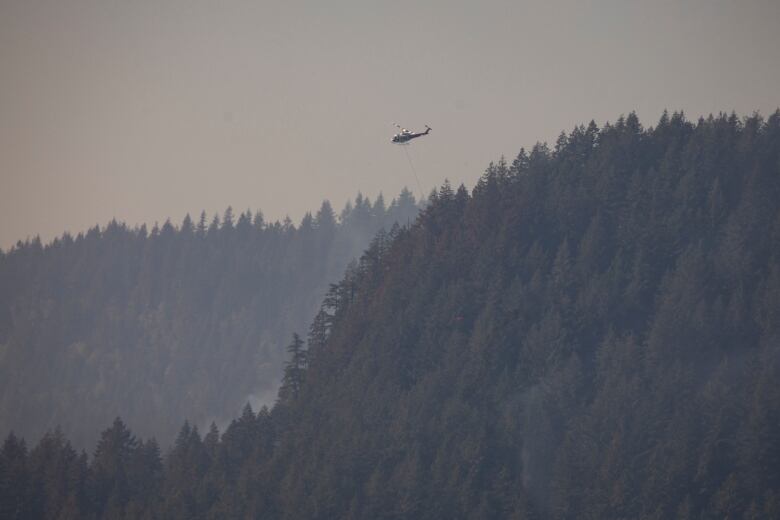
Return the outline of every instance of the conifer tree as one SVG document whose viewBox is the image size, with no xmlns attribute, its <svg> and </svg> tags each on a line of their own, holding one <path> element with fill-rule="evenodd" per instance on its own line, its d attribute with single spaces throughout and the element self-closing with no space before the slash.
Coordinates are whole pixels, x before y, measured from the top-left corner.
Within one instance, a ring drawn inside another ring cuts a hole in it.
<svg viewBox="0 0 780 520">
<path fill-rule="evenodd" d="M 0 518 L 16 518 L 20 519 L 29 518 L 34 512 L 35 505 L 32 500 L 32 491 L 28 463 L 28 454 L 25 441 L 15 436 L 12 431 L 5 440 L 0 451 Z"/>
<path fill-rule="evenodd" d="M 298 398 L 304 379 L 305 374 L 308 364 L 308 352 L 304 347 L 304 341 L 294 332 L 292 341 L 286 348 L 289 358 L 285 365 L 283 378 L 281 387 L 279 391 L 279 400 L 282 402 L 294 401 Z"/>
<path fill-rule="evenodd" d="M 133 480 L 134 474 L 133 468 L 140 448 L 140 443 L 118 416 L 110 428 L 104 430 L 98 443 L 91 467 L 94 480 L 94 490 L 97 510 L 98 514 L 108 516 L 119 516 L 124 514 L 125 507 L 134 499 L 134 487 L 141 483 Z"/>
</svg>

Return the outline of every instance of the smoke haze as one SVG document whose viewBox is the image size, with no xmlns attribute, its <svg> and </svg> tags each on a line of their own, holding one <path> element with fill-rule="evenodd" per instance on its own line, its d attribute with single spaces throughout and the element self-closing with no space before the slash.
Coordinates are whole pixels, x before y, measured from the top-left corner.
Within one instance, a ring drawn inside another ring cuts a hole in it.
<svg viewBox="0 0 780 520">
<path fill-rule="evenodd" d="M 424 190 L 449 180 L 472 185 L 489 161 L 540 140 L 554 140 L 559 130 L 595 118 L 599 124 L 635 109 L 642 121 L 654 121 L 664 109 L 684 109 L 690 118 L 720 111 L 771 113 L 778 105 L 780 4 L 770 0 L 743 2 L 708 1 L 636 3 L 618 2 L 397 2 L 377 4 L 346 0 L 330 2 L 214 2 L 188 0 L 121 2 L 82 0 L 0 1 L 0 246 L 5 250 L 18 240 L 40 234 L 45 241 L 67 230 L 74 233 L 114 218 L 132 224 L 182 218 L 186 212 L 261 209 L 271 220 L 290 215 L 295 221 L 326 197 L 338 207 L 358 190 L 371 195 L 398 193 L 402 186 L 417 187 L 403 152 L 389 143 L 393 120 L 417 130 L 430 123 L 434 132 L 409 148 Z"/>
</svg>

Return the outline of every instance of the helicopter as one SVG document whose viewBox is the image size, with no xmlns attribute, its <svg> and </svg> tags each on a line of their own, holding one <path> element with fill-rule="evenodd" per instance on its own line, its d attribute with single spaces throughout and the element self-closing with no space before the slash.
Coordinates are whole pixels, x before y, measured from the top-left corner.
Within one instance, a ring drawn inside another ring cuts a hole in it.
<svg viewBox="0 0 780 520">
<path fill-rule="evenodd" d="M 396 123 L 392 123 L 402 131 L 400 133 L 396 134 L 392 137 L 392 142 L 398 144 L 406 144 L 411 140 L 418 137 L 426 135 L 432 130 L 428 125 L 425 125 L 426 129 L 424 132 L 414 133 L 402 127 Z"/>
</svg>

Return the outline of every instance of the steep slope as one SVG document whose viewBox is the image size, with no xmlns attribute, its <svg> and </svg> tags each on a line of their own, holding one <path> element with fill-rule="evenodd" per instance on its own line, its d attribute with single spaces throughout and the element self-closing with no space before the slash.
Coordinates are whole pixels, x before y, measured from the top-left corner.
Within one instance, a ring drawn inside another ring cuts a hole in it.
<svg viewBox="0 0 780 520">
<path fill-rule="evenodd" d="M 268 483 L 282 510 L 297 517 L 410 518 L 633 518 L 777 516 L 780 505 L 780 149 L 780 112 L 766 121 L 723 116 L 690 124 L 678 113 L 645 132 L 633 115 L 599 131 L 594 125 L 561 136 L 552 152 L 541 145 L 509 164 L 492 165 L 472 193 L 443 187 L 413 229 L 401 232 L 389 247 L 376 243 L 326 308 L 335 323 L 326 345 L 310 347 L 311 367 L 299 398 L 274 410 L 281 422 L 292 421 L 272 464 L 280 474 Z"/>
<path fill-rule="evenodd" d="M 304 327 L 313 317 L 329 282 L 342 276 L 347 263 L 359 255 L 379 228 L 414 219 L 418 211 L 413 196 L 406 190 L 387 207 L 381 197 L 373 203 L 361 195 L 344 209 L 338 221 L 327 201 L 315 216 L 307 215 L 297 228 L 290 223 L 266 223 L 260 214 L 244 213 L 235 218 L 230 210 L 209 223 L 203 214 L 197 224 L 187 217 L 178 229 L 167 222 L 161 228 L 132 230 L 115 222 L 74 238 L 67 235 L 44 247 L 37 241 L 21 244 L 0 257 L 0 434 L 7 435 L 10 430 L 35 440 L 58 424 L 77 447 L 92 448 L 99 430 L 120 414 L 145 436 L 155 435 L 164 447 L 169 445 L 185 418 L 203 426 L 232 417 L 246 401 L 273 403 L 290 330 Z"/>
</svg>

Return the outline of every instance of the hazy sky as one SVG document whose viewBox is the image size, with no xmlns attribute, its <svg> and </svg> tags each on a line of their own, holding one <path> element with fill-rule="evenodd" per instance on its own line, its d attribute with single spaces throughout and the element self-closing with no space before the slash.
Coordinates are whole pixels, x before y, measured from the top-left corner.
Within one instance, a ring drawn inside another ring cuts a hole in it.
<svg viewBox="0 0 780 520">
<path fill-rule="evenodd" d="M 635 109 L 644 125 L 654 125 L 663 109 L 682 109 L 692 118 L 720 111 L 772 113 L 780 104 L 780 1 L 518 1 L 504 2 L 331 0 L 302 2 L 161 0 L 0 0 L 0 247 L 6 249 L 18 239 L 39 234 L 47 241 L 66 230 L 77 232 L 115 217 L 131 224 L 181 220 L 187 212 L 260 209 L 272 220 L 289 215 L 296 221 L 327 197 L 338 208 L 359 190 L 372 197 L 382 191 L 389 199 L 405 185 L 419 192 L 403 149 L 390 144 L 393 120 L 418 130 L 428 123 L 434 131 L 407 148 L 426 192 L 446 179 L 472 187 L 489 162 L 541 140 L 553 141 L 559 132 L 594 118 L 599 125 Z"/>
</svg>

